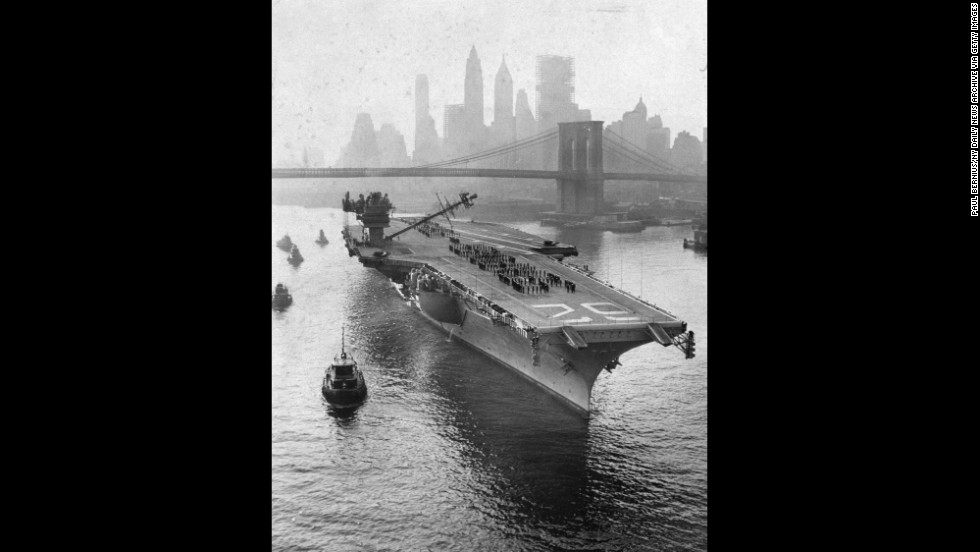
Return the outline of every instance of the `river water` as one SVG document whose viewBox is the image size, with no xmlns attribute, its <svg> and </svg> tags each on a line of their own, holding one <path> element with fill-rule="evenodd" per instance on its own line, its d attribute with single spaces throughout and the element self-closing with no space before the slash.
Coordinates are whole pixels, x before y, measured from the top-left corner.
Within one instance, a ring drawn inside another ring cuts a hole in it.
<svg viewBox="0 0 980 552">
<path fill-rule="evenodd" d="M 519 221 L 506 223 L 522 230 L 577 246 L 581 255 L 569 261 L 590 266 L 599 277 L 679 316 L 697 336 L 697 357 L 686 361 L 679 350 L 651 343 L 624 354 L 616 371 L 600 375 L 592 391 L 593 411 L 587 420 L 526 380 L 463 345 L 447 342 L 447 336 L 401 302 L 385 277 L 348 256 L 339 234 L 345 217 L 339 209 L 272 206 L 272 290 L 279 281 L 288 286 L 295 302 L 285 311 L 272 313 L 272 550 L 530 550 L 707 550 L 707 255 L 682 248 L 683 237 L 693 237 L 690 226 L 647 228 L 641 233 L 570 231 Z M 352 413 L 333 412 L 319 393 L 325 368 L 340 350 L 342 328 L 368 383 L 368 400 Z M 306 259 L 297 269 L 273 243 L 287 231 Z M 331 243 L 321 248 L 313 242 L 322 227 Z"/>
</svg>

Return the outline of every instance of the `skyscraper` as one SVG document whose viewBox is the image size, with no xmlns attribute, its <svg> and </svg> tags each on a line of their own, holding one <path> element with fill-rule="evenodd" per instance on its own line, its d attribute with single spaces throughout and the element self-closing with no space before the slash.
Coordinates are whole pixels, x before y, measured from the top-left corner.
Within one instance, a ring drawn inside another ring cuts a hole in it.
<svg viewBox="0 0 980 552">
<path fill-rule="evenodd" d="M 517 94 L 515 115 L 516 139 L 521 140 L 527 138 L 536 134 L 536 121 L 529 105 L 527 95 L 525 89 L 520 89 Z M 516 152 L 515 164 L 520 167 L 533 169 L 539 168 L 538 163 L 539 153 L 538 148 L 522 148 Z"/>
<path fill-rule="evenodd" d="M 516 111 L 515 115 L 516 121 L 516 138 L 520 140 L 534 135 L 536 131 L 536 121 L 529 105 L 525 89 L 520 89 L 517 94 L 516 101 Z"/>
<path fill-rule="evenodd" d="M 455 104 L 451 105 L 446 105 L 444 109 L 444 154 L 448 157 L 453 157 L 462 152 L 465 145 L 466 124 L 465 115 L 465 108 L 464 104 Z"/>
<path fill-rule="evenodd" d="M 415 145 L 413 155 L 413 163 L 418 164 L 434 162 L 439 159 L 439 139 L 435 127 L 435 123 L 429 112 L 429 104 L 428 83 L 426 75 L 420 73 L 416 79 Z"/>
<path fill-rule="evenodd" d="M 553 55 L 537 56 L 536 71 L 537 83 L 536 87 L 537 95 L 537 106 L 536 115 L 539 132 L 556 129 L 558 122 L 573 122 L 579 117 L 578 107 L 574 102 L 574 87 L 575 67 L 573 58 Z"/>
<path fill-rule="evenodd" d="M 424 74 L 420 74 L 416 76 L 415 99 L 415 113 L 417 122 L 421 118 L 429 114 L 429 92 L 427 76 Z"/>
<path fill-rule="evenodd" d="M 657 114 L 648 119 L 648 133 L 646 139 L 646 152 L 657 159 L 669 162 L 670 155 L 671 132 L 669 127 L 663 127 L 661 115 Z"/>
<path fill-rule="evenodd" d="M 624 113 L 623 118 L 623 138 L 633 145 L 638 149 L 644 149 L 646 145 L 646 139 L 648 132 L 647 109 L 641 97 L 633 111 Z"/>
<path fill-rule="evenodd" d="M 471 49 L 467 60 L 465 80 L 464 101 L 467 125 L 475 129 L 478 125 L 481 126 L 484 124 L 483 113 L 483 81 L 481 64 L 474 46 Z"/>
<path fill-rule="evenodd" d="M 489 140 L 489 129 L 484 125 L 483 102 L 483 81 L 481 64 L 474 45 L 469 54 L 466 67 L 463 112 L 463 132 L 456 144 L 459 148 L 456 153 L 471 153 L 479 151 L 485 148 Z"/>
<path fill-rule="evenodd" d="M 491 132 L 495 145 L 514 142 L 516 129 L 513 108 L 513 82 L 504 58 L 496 75 L 494 87 L 494 117 Z"/>
</svg>

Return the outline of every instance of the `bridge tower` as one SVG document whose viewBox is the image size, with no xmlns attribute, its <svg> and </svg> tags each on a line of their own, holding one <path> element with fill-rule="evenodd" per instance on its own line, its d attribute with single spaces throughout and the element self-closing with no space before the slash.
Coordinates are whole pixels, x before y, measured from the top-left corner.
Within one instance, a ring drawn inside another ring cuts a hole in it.
<svg viewBox="0 0 980 552">
<path fill-rule="evenodd" d="M 558 169 L 563 175 L 557 179 L 557 197 L 556 212 L 572 214 L 598 214 L 603 207 L 604 189 L 602 146 L 603 121 L 584 121 L 578 122 L 558 123 L 559 130 L 558 139 L 559 146 Z M 567 176 L 570 172 L 575 174 Z"/>
</svg>

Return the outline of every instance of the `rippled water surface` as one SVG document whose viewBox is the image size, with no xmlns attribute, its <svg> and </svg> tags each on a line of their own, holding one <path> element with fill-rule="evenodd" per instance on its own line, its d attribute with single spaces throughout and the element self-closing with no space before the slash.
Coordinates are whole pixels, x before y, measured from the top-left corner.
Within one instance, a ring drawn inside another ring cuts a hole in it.
<svg viewBox="0 0 980 552">
<path fill-rule="evenodd" d="M 345 215 L 337 208 L 272 207 L 272 289 L 278 281 L 288 286 L 295 302 L 284 312 L 272 314 L 272 550 L 707 550 L 707 256 L 682 248 L 683 238 L 692 236 L 690 227 L 653 227 L 636 234 L 560 230 L 525 222 L 508 223 L 531 233 L 577 245 L 581 254 L 570 261 L 591 266 L 598 276 L 670 311 L 687 322 L 697 337 L 697 357 L 686 361 L 679 350 L 651 343 L 626 353 L 614 373 L 602 372 L 593 389 L 593 413 L 587 420 L 518 375 L 448 338 L 401 302 L 385 277 L 348 256 L 339 234 Z M 319 393 L 325 368 L 340 349 L 342 327 L 368 382 L 368 400 L 354 412 L 333 412 Z M 306 259 L 297 269 L 274 243 L 287 231 Z M 331 243 L 321 248 L 314 241 L 322 227 Z"/>
</svg>

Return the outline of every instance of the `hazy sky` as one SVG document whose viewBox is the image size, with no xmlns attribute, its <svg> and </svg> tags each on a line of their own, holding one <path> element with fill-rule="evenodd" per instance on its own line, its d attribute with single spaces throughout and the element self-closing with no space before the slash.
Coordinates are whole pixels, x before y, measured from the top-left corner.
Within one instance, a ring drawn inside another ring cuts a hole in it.
<svg viewBox="0 0 980 552">
<path fill-rule="evenodd" d="M 416 74 L 427 74 L 430 88 L 430 112 L 443 139 L 443 105 L 463 103 L 466 58 L 474 45 L 483 68 L 485 124 L 492 123 L 493 83 L 503 55 L 514 81 L 514 93 L 523 87 L 535 112 L 535 56 L 551 54 L 575 58 L 575 100 L 582 109 L 591 109 L 593 120 L 617 121 L 643 97 L 650 117 L 659 112 L 673 136 L 685 129 L 700 139 L 707 120 L 707 56 L 707 0 L 697 0 L 377 0 L 274 0 L 272 4 L 273 160 L 305 146 L 316 146 L 324 152 L 326 166 L 334 163 L 350 137 L 357 112 L 371 113 L 376 130 L 384 123 L 391 123 L 404 135 L 409 156 L 414 148 L 414 87 Z"/>
</svg>

